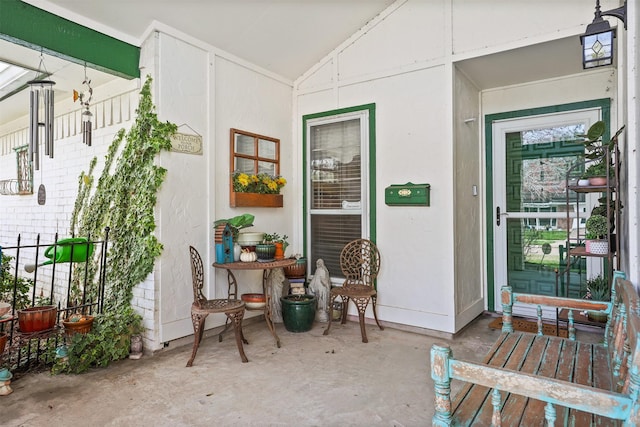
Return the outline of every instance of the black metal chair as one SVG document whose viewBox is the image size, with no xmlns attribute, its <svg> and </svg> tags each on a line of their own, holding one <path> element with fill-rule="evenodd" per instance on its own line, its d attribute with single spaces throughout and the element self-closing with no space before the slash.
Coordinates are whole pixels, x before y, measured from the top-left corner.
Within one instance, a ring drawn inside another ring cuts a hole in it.
<svg viewBox="0 0 640 427">
<path fill-rule="evenodd" d="M 208 299 L 203 295 L 202 290 L 204 283 L 204 273 L 202 260 L 198 252 L 194 247 L 190 246 L 190 253 L 194 299 L 191 309 L 191 314 L 194 331 L 194 344 L 191 357 L 187 363 L 187 367 L 192 366 L 200 343 L 203 336 L 205 321 L 208 315 L 212 313 L 224 313 L 233 326 L 237 346 L 243 363 L 249 362 L 244 352 L 243 345 L 242 321 L 245 309 L 245 305 L 243 301 L 229 298 L 225 299 Z"/>
</svg>

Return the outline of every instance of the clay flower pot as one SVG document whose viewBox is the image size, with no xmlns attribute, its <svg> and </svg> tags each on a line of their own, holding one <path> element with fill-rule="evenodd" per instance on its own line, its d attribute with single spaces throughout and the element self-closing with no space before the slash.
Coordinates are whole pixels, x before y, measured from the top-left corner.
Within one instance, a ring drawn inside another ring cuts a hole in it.
<svg viewBox="0 0 640 427">
<path fill-rule="evenodd" d="M 0 333 L 0 354 L 2 354 L 3 353 L 8 339 L 8 335 L 5 333 Z"/>
<path fill-rule="evenodd" d="M 43 306 L 33 307 L 21 310 L 18 310 L 18 319 L 20 332 L 25 333 L 30 333 L 48 330 L 53 328 L 55 326 L 57 318 L 57 311 L 56 306 L 50 305 L 52 306 Z"/>
</svg>

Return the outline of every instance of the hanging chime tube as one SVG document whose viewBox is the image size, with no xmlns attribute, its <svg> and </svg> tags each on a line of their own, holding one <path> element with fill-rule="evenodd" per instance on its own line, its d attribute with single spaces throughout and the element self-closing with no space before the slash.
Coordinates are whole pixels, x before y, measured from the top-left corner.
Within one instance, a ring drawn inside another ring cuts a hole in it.
<svg viewBox="0 0 640 427">
<path fill-rule="evenodd" d="M 83 114 L 82 129 L 83 139 L 83 143 L 89 146 L 93 145 L 92 144 L 92 127 L 91 118 L 92 114 L 87 107 L 87 110 Z"/>
<path fill-rule="evenodd" d="M 51 87 L 44 89 L 44 105 L 45 115 L 44 126 L 45 130 L 44 134 L 46 147 L 45 154 L 52 158 L 54 157 L 54 150 L 53 146 L 54 134 L 53 130 L 54 110 L 54 92 Z"/>
<path fill-rule="evenodd" d="M 30 142 L 29 146 L 30 150 L 30 161 L 33 162 L 35 170 L 39 170 L 39 98 L 39 93 L 38 89 L 32 87 L 30 94 Z"/>
</svg>

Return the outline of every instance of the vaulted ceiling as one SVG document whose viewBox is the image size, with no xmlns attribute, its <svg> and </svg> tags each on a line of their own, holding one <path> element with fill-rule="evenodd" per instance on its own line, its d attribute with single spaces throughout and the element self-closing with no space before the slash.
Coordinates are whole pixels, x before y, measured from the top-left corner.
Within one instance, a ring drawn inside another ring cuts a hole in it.
<svg viewBox="0 0 640 427">
<path fill-rule="evenodd" d="M 31 5 L 139 47 L 145 34 L 152 26 L 169 26 L 191 37 L 293 81 L 390 5 L 395 0 L 22 0 Z M 71 96 L 72 90 L 81 85 L 84 77 L 84 67 L 44 54 L 44 64 L 56 82 L 56 98 Z M 40 61 L 40 53 L 5 41 L 0 41 L 0 59 L 38 69 Z M 28 94 L 24 91 L 0 103 L 0 125 L 25 115 L 28 103 Z M 97 86 L 115 77 L 93 70 L 88 71 L 93 84 Z"/>
</svg>

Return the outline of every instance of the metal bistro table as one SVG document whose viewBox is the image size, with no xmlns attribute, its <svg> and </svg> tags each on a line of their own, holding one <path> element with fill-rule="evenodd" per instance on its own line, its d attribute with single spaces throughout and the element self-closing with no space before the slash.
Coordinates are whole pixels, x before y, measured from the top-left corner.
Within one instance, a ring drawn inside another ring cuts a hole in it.
<svg viewBox="0 0 640 427">
<path fill-rule="evenodd" d="M 264 313 L 265 321 L 276 342 L 277 347 L 280 348 L 280 340 L 276 333 L 272 319 L 270 302 L 272 297 L 271 292 L 266 285 L 266 283 L 269 271 L 276 268 L 283 268 L 296 264 L 296 258 L 288 258 L 280 260 L 276 260 L 268 262 L 244 262 L 222 263 L 213 263 L 213 267 L 221 269 L 226 269 L 227 273 L 229 296 L 233 291 L 238 289 L 238 282 L 232 270 L 263 270 L 263 278 L 262 282 L 263 292 L 265 296 L 266 303 L 264 309 Z M 244 308 L 247 310 L 262 310 L 260 309 L 254 309 Z"/>
</svg>

